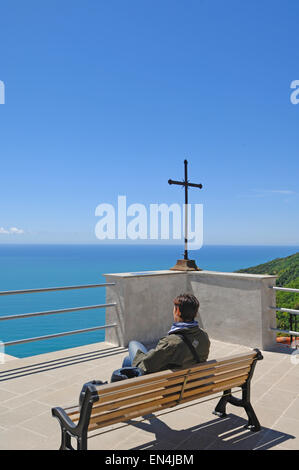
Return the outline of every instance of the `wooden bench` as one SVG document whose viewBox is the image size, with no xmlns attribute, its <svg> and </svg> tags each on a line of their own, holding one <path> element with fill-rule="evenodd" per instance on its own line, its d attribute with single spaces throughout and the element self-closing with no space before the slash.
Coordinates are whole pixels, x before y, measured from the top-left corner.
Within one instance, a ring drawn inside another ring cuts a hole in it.
<svg viewBox="0 0 299 470">
<path fill-rule="evenodd" d="M 223 393 L 213 413 L 221 417 L 226 417 L 226 407 L 227 403 L 244 408 L 248 416 L 248 423 L 246 427 L 255 432 L 260 430 L 260 425 L 250 402 L 250 383 L 257 360 L 263 359 L 261 352 L 257 349 L 250 352 L 217 360 L 212 360 L 198 364 L 186 369 L 176 370 L 167 370 L 100 386 L 89 385 L 80 410 L 78 406 L 63 409 L 59 407 L 52 408 L 52 415 L 59 420 L 62 434 L 60 450 L 73 450 L 71 443 L 71 437 L 75 437 L 77 441 L 77 450 L 87 449 L 87 438 L 88 432 L 120 422 L 124 422 L 142 416 L 215 394 L 222 391 Z M 234 387 L 242 387 L 242 398 L 236 398 L 231 394 Z"/>
</svg>

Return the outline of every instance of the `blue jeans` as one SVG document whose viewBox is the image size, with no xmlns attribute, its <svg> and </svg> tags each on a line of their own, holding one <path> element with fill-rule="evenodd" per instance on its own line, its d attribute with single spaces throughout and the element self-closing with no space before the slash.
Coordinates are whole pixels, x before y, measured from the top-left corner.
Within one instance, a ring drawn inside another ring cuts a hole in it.
<svg viewBox="0 0 299 470">
<path fill-rule="evenodd" d="M 128 348 L 129 355 L 124 358 L 122 365 L 122 367 L 131 367 L 132 365 L 133 360 L 137 352 L 137 350 L 141 350 L 142 352 L 147 353 L 148 351 L 146 347 L 141 343 L 137 341 L 133 340 L 135 341 L 130 341 Z"/>
</svg>

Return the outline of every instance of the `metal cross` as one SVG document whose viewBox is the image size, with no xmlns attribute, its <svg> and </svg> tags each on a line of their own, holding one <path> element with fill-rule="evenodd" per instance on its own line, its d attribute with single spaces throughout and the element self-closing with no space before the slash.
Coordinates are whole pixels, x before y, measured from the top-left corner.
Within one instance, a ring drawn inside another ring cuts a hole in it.
<svg viewBox="0 0 299 470">
<path fill-rule="evenodd" d="M 185 179 L 182 181 L 176 181 L 169 179 L 168 182 L 170 185 L 173 184 L 184 186 L 185 190 L 185 236 L 184 243 L 185 241 L 184 259 L 188 261 L 188 245 L 187 247 L 188 239 L 188 213 L 187 209 L 188 201 L 188 188 L 191 187 L 195 187 L 200 189 L 202 188 L 202 184 L 189 183 L 188 178 L 187 171 L 187 167 L 188 163 L 187 160 L 184 160 L 184 169 Z"/>
</svg>

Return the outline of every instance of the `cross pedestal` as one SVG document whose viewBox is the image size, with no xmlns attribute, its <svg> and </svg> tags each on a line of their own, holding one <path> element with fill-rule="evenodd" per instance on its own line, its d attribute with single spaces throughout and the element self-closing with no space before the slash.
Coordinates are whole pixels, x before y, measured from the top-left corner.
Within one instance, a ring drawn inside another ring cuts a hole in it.
<svg viewBox="0 0 299 470">
<path fill-rule="evenodd" d="M 170 268 L 170 270 L 181 271 L 200 271 L 203 269 L 198 268 L 195 262 L 195 260 L 185 259 L 179 259 L 174 267 Z"/>
</svg>

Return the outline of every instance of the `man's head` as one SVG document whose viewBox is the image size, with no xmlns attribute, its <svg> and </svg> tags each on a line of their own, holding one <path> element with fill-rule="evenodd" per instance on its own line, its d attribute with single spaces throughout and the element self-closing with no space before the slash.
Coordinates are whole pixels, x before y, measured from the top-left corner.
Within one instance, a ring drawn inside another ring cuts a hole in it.
<svg viewBox="0 0 299 470">
<path fill-rule="evenodd" d="M 194 295 L 190 294 L 181 294 L 174 299 L 174 308 L 173 313 L 175 321 L 183 321 L 188 322 L 193 321 L 198 312 L 199 306 L 199 301 Z"/>
</svg>

